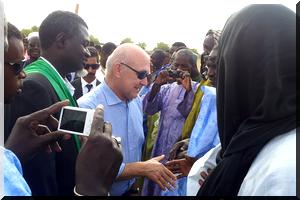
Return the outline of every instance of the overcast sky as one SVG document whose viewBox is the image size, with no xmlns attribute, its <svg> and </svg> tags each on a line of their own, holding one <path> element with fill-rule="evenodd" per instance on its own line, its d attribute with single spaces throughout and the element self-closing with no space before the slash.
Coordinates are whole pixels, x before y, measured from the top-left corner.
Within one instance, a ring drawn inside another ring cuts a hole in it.
<svg viewBox="0 0 300 200">
<path fill-rule="evenodd" d="M 53 11 L 60 10 L 75 11 L 76 4 L 79 4 L 79 15 L 85 20 L 89 27 L 89 32 L 98 38 L 102 43 L 111 42 L 118 44 L 126 37 L 130 37 L 135 43 L 144 42 L 147 44 L 146 50 L 152 50 L 158 42 L 164 42 L 170 45 L 177 41 L 183 41 L 188 47 L 197 49 L 200 54 L 202 51 L 202 45 L 206 32 L 210 29 L 222 29 L 228 17 L 233 13 L 252 3 L 279 3 L 283 4 L 296 12 L 296 0 L 255 0 L 233 0 L 221 1 L 209 0 L 205 1 L 201 0 L 50 0 L 46 1 L 32 0 L 4 0 L 4 9 L 8 21 L 17 26 L 20 30 L 24 28 L 30 28 L 35 25 L 39 26 L 44 18 Z"/>
</svg>

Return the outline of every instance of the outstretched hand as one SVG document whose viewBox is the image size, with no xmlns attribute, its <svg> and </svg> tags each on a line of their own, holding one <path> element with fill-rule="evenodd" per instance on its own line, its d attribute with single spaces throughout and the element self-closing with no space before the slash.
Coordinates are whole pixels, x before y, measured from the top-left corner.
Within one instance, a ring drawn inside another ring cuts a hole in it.
<svg viewBox="0 0 300 200">
<path fill-rule="evenodd" d="M 144 170 L 145 176 L 154 182 L 159 185 L 159 186 L 162 190 L 166 190 L 166 188 L 171 189 L 176 187 L 176 182 L 175 184 L 176 178 L 176 176 L 161 163 L 159 162 L 164 159 L 164 155 L 162 155 L 153 158 L 144 162 L 145 163 L 144 168 Z"/>
<path fill-rule="evenodd" d="M 193 165 L 196 160 L 193 158 L 186 156 L 186 158 L 174 160 L 169 161 L 165 164 L 166 166 L 172 173 L 177 174 L 178 174 L 177 178 L 181 178 L 187 176 L 191 169 Z"/>
</svg>

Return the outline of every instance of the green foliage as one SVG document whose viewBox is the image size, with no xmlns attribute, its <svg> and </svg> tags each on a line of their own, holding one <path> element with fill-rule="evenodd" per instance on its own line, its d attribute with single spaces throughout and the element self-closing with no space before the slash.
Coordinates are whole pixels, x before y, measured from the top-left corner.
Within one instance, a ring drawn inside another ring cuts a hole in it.
<svg viewBox="0 0 300 200">
<path fill-rule="evenodd" d="M 167 51 L 170 49 L 169 45 L 163 42 L 159 42 L 153 50 L 160 49 Z"/>
<path fill-rule="evenodd" d="M 127 43 L 133 43 L 132 39 L 130 37 L 126 37 L 128 38 L 123 39 L 120 44 Z"/>
<path fill-rule="evenodd" d="M 21 32 L 24 38 L 25 38 L 30 34 L 28 33 L 34 32 L 38 32 L 39 31 L 39 27 L 35 26 L 30 27 L 32 28 L 26 28 L 21 30 Z"/>
<path fill-rule="evenodd" d="M 100 40 L 99 42 L 98 38 L 94 37 L 96 36 L 90 35 L 89 39 L 90 37 L 90 42 L 94 43 L 94 45 L 100 45 Z"/>
<path fill-rule="evenodd" d="M 139 42 L 137 45 L 141 47 L 141 48 L 145 50 L 147 45 L 146 44 L 145 42 Z"/>
</svg>

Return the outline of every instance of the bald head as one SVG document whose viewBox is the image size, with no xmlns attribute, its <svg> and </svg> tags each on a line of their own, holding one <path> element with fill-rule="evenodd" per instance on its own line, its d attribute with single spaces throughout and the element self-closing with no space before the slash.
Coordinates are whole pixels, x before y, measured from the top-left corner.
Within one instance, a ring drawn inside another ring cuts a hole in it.
<svg viewBox="0 0 300 200">
<path fill-rule="evenodd" d="M 145 74 L 150 73 L 150 56 L 140 47 L 134 44 L 130 43 L 125 43 L 118 46 L 112 53 L 108 58 L 106 63 L 107 71 L 105 79 L 106 83 L 110 86 L 120 99 L 125 100 L 130 100 L 134 98 L 138 95 L 139 90 L 142 86 L 147 84 L 147 77 L 140 79 L 140 72 Z"/>
<path fill-rule="evenodd" d="M 134 65 L 137 63 L 143 62 L 143 63 L 147 64 L 149 60 L 149 64 L 150 62 L 150 57 L 146 52 L 145 50 L 144 50 L 140 47 L 134 44 L 130 43 L 126 43 L 119 45 L 112 53 L 108 58 L 107 61 L 107 74 L 108 74 L 112 72 L 112 69 L 115 64 L 124 63 L 128 64 L 129 65 Z"/>
</svg>

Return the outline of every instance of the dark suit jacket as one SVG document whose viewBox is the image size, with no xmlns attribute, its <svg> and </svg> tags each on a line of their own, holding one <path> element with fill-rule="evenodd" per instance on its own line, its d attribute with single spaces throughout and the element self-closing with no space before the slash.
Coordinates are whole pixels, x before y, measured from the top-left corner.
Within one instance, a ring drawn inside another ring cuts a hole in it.
<svg viewBox="0 0 300 200">
<path fill-rule="evenodd" d="M 76 79 L 72 82 L 71 83 L 75 89 L 75 91 L 73 96 L 76 100 L 80 98 L 82 96 L 83 96 L 82 86 L 81 79 L 82 78 L 77 78 L 79 79 Z M 96 80 L 96 86 L 100 84 L 100 81 L 98 80 Z"/>
<path fill-rule="evenodd" d="M 77 153 L 75 142 L 71 139 L 69 140 L 60 142 L 60 146 L 62 147 L 63 151 L 59 153 L 47 153 L 43 150 L 37 154 L 34 158 L 22 164 L 24 177 L 32 191 L 32 195 L 73 195 L 73 190 L 75 183 L 75 165 Z M 10 117 L 9 123 L 4 137 L 7 138 L 17 118 L 31 113 L 49 106 L 59 101 L 58 97 L 50 83 L 44 76 L 35 73 L 33 74 L 29 74 L 24 80 L 22 93 L 16 97 L 15 101 L 11 104 Z M 55 116 L 58 120 L 59 113 Z"/>
</svg>

